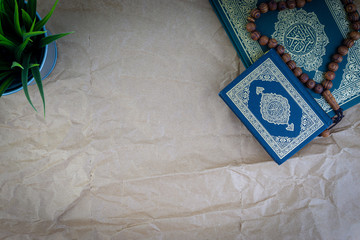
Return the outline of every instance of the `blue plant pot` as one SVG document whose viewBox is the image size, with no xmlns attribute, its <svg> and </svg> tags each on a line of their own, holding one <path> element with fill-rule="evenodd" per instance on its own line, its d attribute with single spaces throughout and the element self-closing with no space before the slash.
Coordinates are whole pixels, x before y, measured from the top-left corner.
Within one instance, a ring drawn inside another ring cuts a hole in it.
<svg viewBox="0 0 360 240">
<path fill-rule="evenodd" d="M 42 80 L 49 76 L 49 75 L 53 70 L 56 64 L 57 56 L 57 49 L 55 41 L 45 46 L 42 51 L 41 58 L 42 59 L 40 65 L 40 73 Z M 23 89 L 23 88 L 22 84 L 16 83 L 12 83 L 6 91 L 4 92 L 2 96 L 9 95 L 17 92 Z M 33 85 L 36 83 L 33 77 L 28 81 L 28 85 Z M 45 36 L 47 36 L 51 35 L 51 34 L 48 30 L 45 34 Z M 41 19 L 39 15 L 37 13 L 37 18 Z M 43 27 L 43 31 L 47 31 L 45 27 Z"/>
</svg>

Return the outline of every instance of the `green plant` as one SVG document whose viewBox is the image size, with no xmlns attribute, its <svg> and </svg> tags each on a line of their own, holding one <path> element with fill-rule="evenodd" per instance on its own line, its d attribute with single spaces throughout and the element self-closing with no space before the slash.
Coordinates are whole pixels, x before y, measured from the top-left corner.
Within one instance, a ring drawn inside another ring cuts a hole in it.
<svg viewBox="0 0 360 240">
<path fill-rule="evenodd" d="M 59 0 L 56 0 L 48 14 L 40 20 L 37 16 L 36 10 L 37 4 L 37 0 L 0 0 L 0 98 L 11 84 L 18 82 L 22 86 L 26 97 L 31 106 L 37 111 L 31 101 L 28 90 L 28 81 L 33 77 L 36 83 L 43 102 L 44 113 L 45 115 L 45 98 L 39 69 L 42 58 L 41 54 L 46 45 L 54 41 L 71 33 L 72 32 L 47 36 L 45 35 L 44 26 L 51 16 Z"/>
</svg>

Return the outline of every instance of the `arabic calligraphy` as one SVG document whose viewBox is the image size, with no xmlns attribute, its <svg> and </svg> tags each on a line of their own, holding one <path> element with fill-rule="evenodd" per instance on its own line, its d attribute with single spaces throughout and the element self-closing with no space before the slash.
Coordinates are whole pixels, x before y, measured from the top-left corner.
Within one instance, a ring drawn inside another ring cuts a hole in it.
<svg viewBox="0 0 360 240">
<path fill-rule="evenodd" d="M 316 41 L 316 33 L 314 29 L 309 25 L 304 23 L 299 23 L 293 25 L 289 28 L 285 34 L 284 39 L 286 49 L 291 52 L 298 55 L 303 55 L 309 52 L 315 47 Z"/>
</svg>

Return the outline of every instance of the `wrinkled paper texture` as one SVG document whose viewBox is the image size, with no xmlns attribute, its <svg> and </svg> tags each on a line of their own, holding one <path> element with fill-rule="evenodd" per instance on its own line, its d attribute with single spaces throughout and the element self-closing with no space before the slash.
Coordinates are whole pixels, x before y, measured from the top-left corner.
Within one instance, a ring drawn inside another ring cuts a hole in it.
<svg viewBox="0 0 360 240">
<path fill-rule="evenodd" d="M 329 138 L 317 138 L 281 166 L 272 161 L 254 138 L 218 96 L 218 92 L 240 73 L 244 68 L 219 21 L 207 0 L 87 0 L 61 0 L 47 26 L 51 33 L 76 32 L 57 41 L 58 57 L 56 68 L 44 82 L 46 102 L 46 118 L 42 113 L 42 102 L 35 85 L 30 87 L 31 98 L 38 109 L 38 113 L 31 108 L 22 92 L 0 98 L 0 239 L 358 239 L 360 232 L 360 127 L 360 107 L 356 106 L 345 112 L 346 117 Z M 54 1 L 38 0 L 38 11 L 42 17 L 50 10 Z"/>
</svg>

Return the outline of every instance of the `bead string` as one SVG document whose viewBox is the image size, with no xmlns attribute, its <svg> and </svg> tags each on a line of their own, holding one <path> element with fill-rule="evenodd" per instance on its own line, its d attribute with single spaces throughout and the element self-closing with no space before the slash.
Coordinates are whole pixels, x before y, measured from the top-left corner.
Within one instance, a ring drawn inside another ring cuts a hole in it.
<svg viewBox="0 0 360 240">
<path fill-rule="evenodd" d="M 336 53 L 332 55 L 331 60 L 327 67 L 328 71 L 324 75 L 325 80 L 320 84 L 316 83 L 313 79 L 310 79 L 308 75 L 301 70 L 291 58 L 290 54 L 286 53 L 284 46 L 278 44 L 277 40 L 260 34 L 260 32 L 256 30 L 256 20 L 260 18 L 261 14 L 267 13 L 269 11 L 291 9 L 304 7 L 307 2 L 311 2 L 313 0 L 289 0 L 276 2 L 272 0 L 267 3 L 260 3 L 257 8 L 251 10 L 250 15 L 247 19 L 246 29 L 250 34 L 251 39 L 258 41 L 260 45 L 265 46 L 267 45 L 270 48 L 275 48 L 277 52 L 281 57 L 282 59 L 293 72 L 296 77 L 308 88 L 313 90 L 316 94 L 321 94 L 329 104 L 336 114 L 333 118 L 333 124 L 324 132 L 320 135 L 326 137 L 330 135 L 329 130 L 337 124 L 342 119 L 343 115 L 342 110 L 331 93 L 330 90 L 333 85 L 332 81 L 335 77 L 335 73 L 339 67 L 338 63 L 342 62 L 343 58 L 347 54 L 350 49 L 360 37 L 360 33 L 358 32 L 360 28 L 359 14 L 353 0 L 341 0 L 347 13 L 348 18 L 351 23 L 351 27 L 353 30 L 349 33 L 347 38 L 343 40 L 342 45 L 339 46 Z"/>
</svg>

